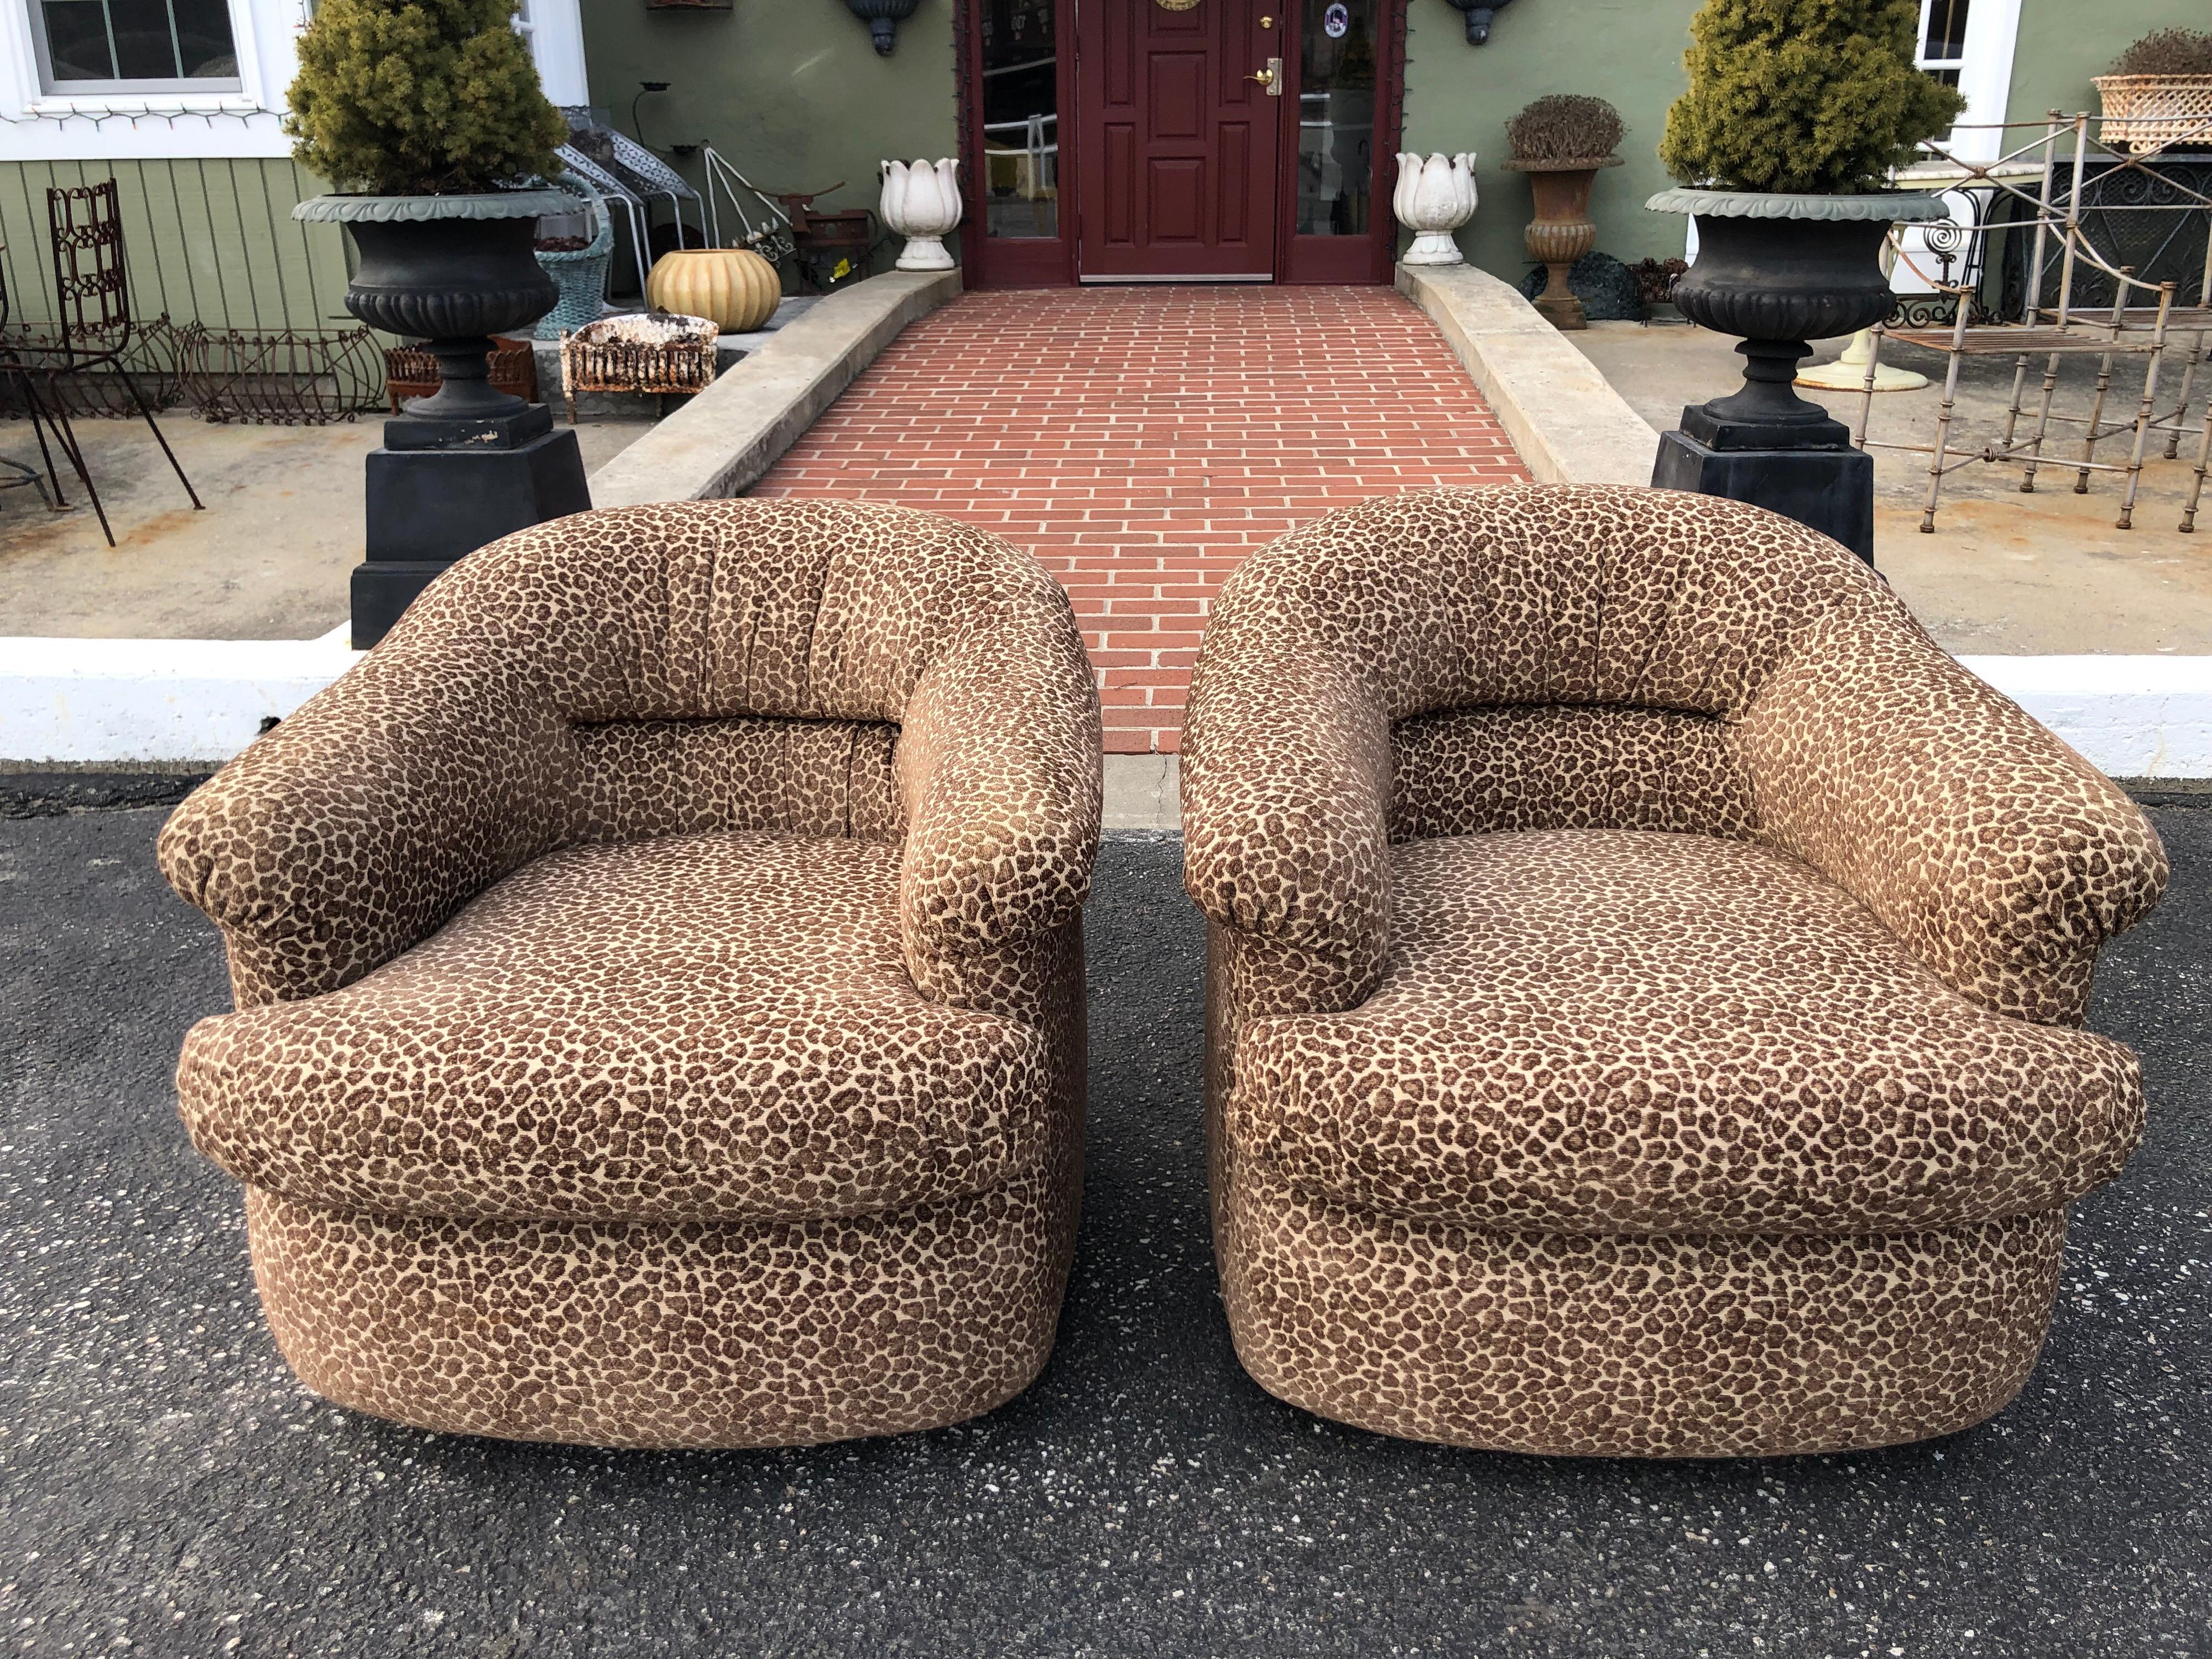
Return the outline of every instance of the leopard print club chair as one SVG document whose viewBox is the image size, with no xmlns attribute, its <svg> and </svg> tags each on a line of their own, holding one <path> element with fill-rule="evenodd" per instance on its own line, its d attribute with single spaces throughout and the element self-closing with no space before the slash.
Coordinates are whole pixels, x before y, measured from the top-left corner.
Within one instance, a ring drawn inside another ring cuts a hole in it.
<svg viewBox="0 0 2212 1659">
<path fill-rule="evenodd" d="M 1650 490 L 1543 486 L 1414 494 L 1337 512 L 1255 555 L 1222 592 L 1196 665 L 1182 762 L 1188 889 L 1210 921 L 1208 1136 L 1218 1262 L 1238 1355 L 1267 1389 L 1326 1417 L 1413 1439 L 1550 1454 L 1709 1456 L 1868 1448 L 1957 1431 L 1996 1412 L 2027 1377 L 2052 1312 L 2069 1206 L 2121 1170 L 2143 1122 L 2137 1061 L 2126 1048 L 2079 1029 L 2097 949 L 2152 907 L 2167 874 L 2155 833 L 2118 788 L 1934 646 L 1879 579 L 1841 548 L 1787 520 L 1731 501 Z"/>
<path fill-rule="evenodd" d="M 162 869 L 224 932 L 237 1007 L 189 1032 L 178 1076 L 183 1113 L 197 1147 L 243 1183 L 254 1271 L 279 1347 L 310 1389 L 361 1411 L 434 1430 L 616 1446 L 773 1446 L 923 1429 L 981 1413 L 1020 1392 L 1047 1358 L 1070 1261 L 1079 1194 L 1084 1043 L 1080 922 L 1100 827 L 1100 711 L 1066 595 L 1031 559 L 993 537 L 927 514 L 854 502 L 733 501 L 592 512 L 507 538 L 441 576 L 374 653 L 197 791 L 162 833 Z"/>
</svg>

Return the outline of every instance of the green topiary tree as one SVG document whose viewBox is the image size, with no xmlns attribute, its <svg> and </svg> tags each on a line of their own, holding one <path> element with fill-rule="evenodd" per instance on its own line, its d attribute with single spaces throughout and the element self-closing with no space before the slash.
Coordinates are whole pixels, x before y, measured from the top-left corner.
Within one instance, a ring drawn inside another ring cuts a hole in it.
<svg viewBox="0 0 2212 1659">
<path fill-rule="evenodd" d="M 526 44 L 512 27 L 513 0 L 323 0 L 299 44 L 300 74 L 291 88 L 285 129 L 295 139 L 295 159 L 341 189 L 379 194 L 430 194 L 476 191 L 556 171 L 555 149 L 568 138 L 567 123 L 545 97 Z"/>
<path fill-rule="evenodd" d="M 1806 193 L 1858 193 L 1884 188 L 1890 170 L 1911 160 L 1916 145 L 1948 131 L 1965 107 L 1963 97 L 1914 64 L 1919 0 L 1709 0 L 1691 23 L 1693 45 L 1685 58 L 1690 88 L 1671 107 L 1658 156 L 1681 183 L 1726 190 Z"/>
</svg>

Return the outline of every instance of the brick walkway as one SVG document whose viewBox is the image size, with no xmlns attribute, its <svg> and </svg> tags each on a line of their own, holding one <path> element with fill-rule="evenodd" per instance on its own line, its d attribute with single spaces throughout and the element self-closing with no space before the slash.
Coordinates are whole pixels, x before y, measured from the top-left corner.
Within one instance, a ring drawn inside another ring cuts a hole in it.
<svg viewBox="0 0 2212 1659">
<path fill-rule="evenodd" d="M 864 496 L 933 511 L 988 529 L 1034 552 L 1067 585 L 1101 678 L 1109 752 L 1173 751 L 1202 622 L 1218 585 L 1247 553 L 1330 508 L 1427 484 L 1504 482 L 1526 476 L 1500 425 L 1426 318 L 1389 289 L 1190 287 L 994 292 L 967 295 L 908 328 L 755 488 L 754 495 Z"/>
</svg>

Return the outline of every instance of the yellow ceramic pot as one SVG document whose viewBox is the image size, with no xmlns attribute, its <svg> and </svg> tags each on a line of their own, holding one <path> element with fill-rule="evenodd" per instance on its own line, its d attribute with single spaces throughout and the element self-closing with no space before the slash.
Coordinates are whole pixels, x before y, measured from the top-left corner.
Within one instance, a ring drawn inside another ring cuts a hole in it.
<svg viewBox="0 0 2212 1659">
<path fill-rule="evenodd" d="M 772 316 L 781 297 L 781 283 L 774 265 L 750 250 L 720 248 L 672 251 L 663 255 L 652 267 L 646 289 L 648 304 L 655 308 L 712 319 L 724 333 L 746 332 L 760 328 Z"/>
</svg>

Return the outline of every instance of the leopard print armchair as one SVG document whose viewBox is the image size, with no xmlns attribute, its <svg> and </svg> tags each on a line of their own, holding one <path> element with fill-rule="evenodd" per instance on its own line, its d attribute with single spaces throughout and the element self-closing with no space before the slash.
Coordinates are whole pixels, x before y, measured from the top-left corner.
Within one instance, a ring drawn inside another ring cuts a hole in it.
<svg viewBox="0 0 2212 1659">
<path fill-rule="evenodd" d="M 2069 1205 L 2118 1174 L 2141 1135 L 2144 1103 L 2132 1052 L 2080 1029 L 2097 950 L 2156 902 L 2167 870 L 2155 833 L 2118 788 L 1932 644 L 1881 580 L 1838 546 L 1785 520 L 1727 501 L 1653 490 L 1543 486 L 1419 493 L 1337 512 L 1256 554 L 1224 586 L 1194 670 L 1182 763 L 1188 890 L 1210 921 L 1207 1099 L 1217 1260 L 1238 1355 L 1281 1398 L 1333 1419 L 1412 1438 L 1538 1453 L 1692 1456 L 1832 1451 L 1958 1431 L 1999 1410 L 2028 1376 L 2052 1312 Z"/>
<path fill-rule="evenodd" d="M 229 764 L 177 810 L 160 842 L 163 872 L 224 933 L 238 1009 L 191 1029 L 177 1079 L 193 1143 L 243 1184 L 256 1279 L 280 1349 L 310 1389 L 341 1404 L 428 1429 L 618 1446 L 785 1445 L 939 1426 L 1019 1393 L 1046 1360 L 1070 1261 L 1079 1191 L 1084 1062 L 1080 921 L 1100 828 L 1100 710 L 1066 595 L 1031 559 L 994 538 L 936 517 L 859 502 L 734 501 L 592 512 L 519 533 L 473 555 L 431 586 L 375 652 Z"/>
</svg>

